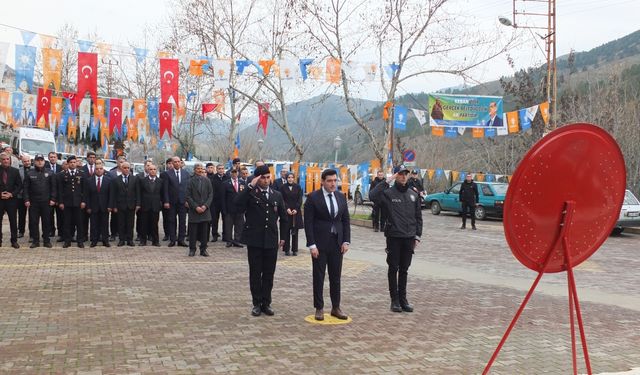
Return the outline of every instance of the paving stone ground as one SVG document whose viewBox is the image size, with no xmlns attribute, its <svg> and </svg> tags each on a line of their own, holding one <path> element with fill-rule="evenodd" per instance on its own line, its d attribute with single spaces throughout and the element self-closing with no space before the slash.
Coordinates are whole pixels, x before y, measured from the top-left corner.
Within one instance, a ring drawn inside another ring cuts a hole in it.
<svg viewBox="0 0 640 375">
<path fill-rule="evenodd" d="M 417 310 L 413 313 L 390 313 L 382 235 L 365 228 L 353 227 L 353 251 L 344 262 L 342 309 L 354 319 L 350 324 L 334 326 L 308 324 L 303 318 L 313 313 L 310 257 L 304 250 L 299 257 L 279 256 L 273 296 L 274 317 L 251 317 L 246 250 L 211 244 L 209 258 L 186 256 L 186 249 L 161 247 L 61 249 L 0 249 L 0 374 L 212 374 L 216 373 L 315 374 L 480 374 L 524 295 L 522 288 L 465 281 L 464 275 L 448 277 L 410 276 L 409 295 Z M 566 298 L 541 293 L 535 294 L 493 367 L 493 374 L 566 374 L 571 372 L 571 350 Z M 416 272 L 428 263 L 486 272 L 487 277 L 503 274 L 532 281 L 535 275 L 519 266 L 509 254 L 497 221 L 479 223 L 480 231 L 459 233 L 456 216 L 434 217 L 425 212 L 425 238 L 417 251 L 413 266 Z M 622 308 L 614 302 L 582 304 L 592 365 L 595 373 L 623 371 L 640 366 L 640 310 Z M 575 273 L 581 287 L 638 297 L 640 287 L 633 249 L 637 252 L 640 235 L 612 238 L 593 259 L 591 267 Z M 617 284 L 613 273 L 617 268 L 622 279 Z M 561 283 L 559 275 L 548 282 Z"/>
</svg>

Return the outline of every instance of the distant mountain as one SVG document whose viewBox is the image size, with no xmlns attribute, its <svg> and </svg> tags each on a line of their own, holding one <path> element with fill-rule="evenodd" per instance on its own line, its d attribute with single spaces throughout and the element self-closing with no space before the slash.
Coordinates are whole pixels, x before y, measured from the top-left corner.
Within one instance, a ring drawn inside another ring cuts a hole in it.
<svg viewBox="0 0 640 375">
<path fill-rule="evenodd" d="M 317 160 L 321 161 L 332 160 L 335 152 L 333 142 L 335 137 L 339 135 L 344 139 L 343 148 L 350 148 L 350 134 L 356 131 L 357 125 L 347 110 L 342 97 L 334 95 L 325 95 L 312 98 L 287 105 L 287 117 L 290 130 L 296 140 L 303 145 L 305 152 L 304 159 L 310 161 Z M 263 154 L 264 158 L 275 159 L 291 159 L 296 155 L 291 149 L 291 145 L 284 131 L 277 126 L 274 121 L 270 118 L 266 137 L 261 130 L 257 132 L 257 120 L 252 122 L 241 131 L 242 142 L 246 144 L 254 144 L 260 138 L 264 138 Z M 365 116 L 382 103 L 374 101 L 357 99 L 354 102 L 359 116 Z M 275 112 L 274 116 L 279 117 L 281 113 Z"/>
</svg>

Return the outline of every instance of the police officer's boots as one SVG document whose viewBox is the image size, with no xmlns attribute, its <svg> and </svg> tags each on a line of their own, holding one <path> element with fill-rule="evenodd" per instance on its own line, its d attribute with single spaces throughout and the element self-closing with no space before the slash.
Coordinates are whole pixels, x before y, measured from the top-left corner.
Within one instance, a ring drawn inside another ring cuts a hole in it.
<svg viewBox="0 0 640 375">
<path fill-rule="evenodd" d="M 403 292 L 400 293 L 399 304 L 400 306 L 402 311 L 407 312 L 413 312 L 414 309 L 412 305 L 410 304 L 409 303 L 406 297 L 406 292 L 402 293 Z"/>
<path fill-rule="evenodd" d="M 390 310 L 393 312 L 402 312 L 403 310 L 401 306 L 400 305 L 398 294 L 393 292 L 390 292 L 391 296 L 391 303 Z"/>
</svg>

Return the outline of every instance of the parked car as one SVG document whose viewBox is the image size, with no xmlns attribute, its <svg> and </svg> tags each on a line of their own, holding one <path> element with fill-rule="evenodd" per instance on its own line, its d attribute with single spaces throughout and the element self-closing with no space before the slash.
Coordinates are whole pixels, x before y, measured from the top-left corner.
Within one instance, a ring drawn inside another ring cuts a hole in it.
<svg viewBox="0 0 640 375">
<path fill-rule="evenodd" d="M 488 216 L 497 217 L 502 217 L 504 202 L 508 186 L 508 184 L 503 183 L 475 182 L 478 186 L 479 196 L 479 202 L 476 208 L 475 213 L 476 219 L 483 220 Z M 430 208 L 433 215 L 439 215 L 441 211 L 461 212 L 461 205 L 459 199 L 459 193 L 462 182 L 458 182 L 448 189 L 440 193 L 429 194 L 425 198 L 425 204 Z"/>
<path fill-rule="evenodd" d="M 626 190 L 624 199 L 619 218 L 612 232 L 612 233 L 617 235 L 622 233 L 626 227 L 640 227 L 640 202 L 634 195 L 630 190 Z"/>
</svg>

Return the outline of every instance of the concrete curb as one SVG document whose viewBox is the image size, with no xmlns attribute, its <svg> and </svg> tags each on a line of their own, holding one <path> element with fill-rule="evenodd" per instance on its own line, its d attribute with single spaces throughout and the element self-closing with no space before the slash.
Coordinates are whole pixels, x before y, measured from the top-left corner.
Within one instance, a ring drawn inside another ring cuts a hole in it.
<svg viewBox="0 0 640 375">
<path fill-rule="evenodd" d="M 350 221 L 352 225 L 360 226 L 362 227 L 373 228 L 373 225 L 371 220 L 353 219 L 350 220 Z"/>
</svg>

